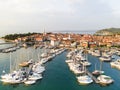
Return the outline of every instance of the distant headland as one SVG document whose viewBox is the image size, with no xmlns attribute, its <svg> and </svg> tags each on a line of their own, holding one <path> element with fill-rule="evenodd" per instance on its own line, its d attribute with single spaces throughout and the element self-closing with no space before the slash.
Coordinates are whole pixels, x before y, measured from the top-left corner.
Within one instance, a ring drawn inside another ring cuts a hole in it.
<svg viewBox="0 0 120 90">
<path fill-rule="evenodd" d="M 120 36 L 120 28 L 110 28 L 106 29 L 99 30 L 93 35 L 102 35 L 100 36 L 104 35 L 102 36 L 109 35 L 114 35 L 119 34 Z"/>
</svg>

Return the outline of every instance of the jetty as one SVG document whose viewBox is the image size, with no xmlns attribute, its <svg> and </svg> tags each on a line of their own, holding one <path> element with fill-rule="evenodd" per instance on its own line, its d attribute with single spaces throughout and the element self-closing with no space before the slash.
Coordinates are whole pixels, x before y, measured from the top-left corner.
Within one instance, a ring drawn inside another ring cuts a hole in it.
<svg viewBox="0 0 120 90">
<path fill-rule="evenodd" d="M 15 44 L 15 42 L 3 42 L 5 43 L 0 43 L 0 45 L 9 44 Z"/>
<path fill-rule="evenodd" d="M 0 53 L 6 53 L 10 52 L 15 51 L 20 48 L 22 47 L 18 46 L 10 46 L 12 47 L 8 47 L 6 48 L 0 49 Z"/>
<path fill-rule="evenodd" d="M 93 77 L 92 73 L 87 70 L 86 69 L 86 73 L 93 79 L 95 83 L 99 84 L 99 80 L 94 76 Z"/>
</svg>

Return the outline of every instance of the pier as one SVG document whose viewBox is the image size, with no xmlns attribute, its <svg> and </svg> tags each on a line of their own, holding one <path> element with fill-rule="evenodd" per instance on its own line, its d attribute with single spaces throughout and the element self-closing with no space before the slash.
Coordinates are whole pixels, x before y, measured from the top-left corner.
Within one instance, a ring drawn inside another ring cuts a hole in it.
<svg viewBox="0 0 120 90">
<path fill-rule="evenodd" d="M 12 47 L 8 47 L 6 48 L 0 49 L 0 53 L 5 53 L 14 51 L 20 48 L 20 46 L 10 46 Z"/>
<path fill-rule="evenodd" d="M 86 73 L 93 79 L 95 83 L 99 84 L 99 79 L 98 81 L 96 77 L 92 75 L 92 73 L 87 70 L 86 69 Z"/>
<path fill-rule="evenodd" d="M 16 44 L 13 42 L 7 42 L 3 43 L 0 43 L 0 45 L 9 44 Z"/>
</svg>

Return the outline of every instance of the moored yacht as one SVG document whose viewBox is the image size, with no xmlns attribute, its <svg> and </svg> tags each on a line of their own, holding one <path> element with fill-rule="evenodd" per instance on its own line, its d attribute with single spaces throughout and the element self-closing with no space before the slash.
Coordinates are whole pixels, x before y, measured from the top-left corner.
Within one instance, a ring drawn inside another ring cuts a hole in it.
<svg viewBox="0 0 120 90">
<path fill-rule="evenodd" d="M 78 82 L 82 85 L 87 85 L 93 82 L 92 78 L 87 75 L 81 75 L 83 76 L 78 76 L 77 78 Z"/>
<path fill-rule="evenodd" d="M 28 80 L 24 82 L 26 85 L 31 85 L 36 83 L 36 81 L 34 80 Z"/>
<path fill-rule="evenodd" d="M 42 53 L 41 56 L 43 58 L 47 57 L 49 55 L 46 53 Z"/>
<path fill-rule="evenodd" d="M 96 63 L 95 66 L 95 70 L 91 73 L 96 76 L 100 75 L 104 73 L 105 72 L 101 70 L 102 68 L 102 61 L 100 64 L 100 70 L 98 69 L 96 69 Z"/>
<path fill-rule="evenodd" d="M 119 59 L 115 61 L 110 63 L 111 67 L 116 67 L 114 68 L 120 69 L 120 59 Z"/>
<path fill-rule="evenodd" d="M 33 74 L 28 76 L 28 80 L 37 80 L 42 79 L 42 75 L 40 74 L 34 73 L 33 71 Z"/>
<path fill-rule="evenodd" d="M 32 60 L 28 60 L 30 61 L 25 61 L 19 64 L 19 66 L 24 67 L 28 67 L 31 63 L 32 65 Z"/>
<path fill-rule="evenodd" d="M 114 80 L 109 76 L 105 75 L 101 75 L 96 79 L 98 79 L 100 84 L 103 85 L 108 85 L 112 83 L 113 83 Z"/>
<path fill-rule="evenodd" d="M 99 58 L 101 61 L 110 62 L 112 60 L 110 59 L 112 58 L 103 56 Z"/>
<path fill-rule="evenodd" d="M 96 76 L 97 76 L 104 73 L 104 71 L 96 70 L 95 70 L 91 73 Z"/>
</svg>

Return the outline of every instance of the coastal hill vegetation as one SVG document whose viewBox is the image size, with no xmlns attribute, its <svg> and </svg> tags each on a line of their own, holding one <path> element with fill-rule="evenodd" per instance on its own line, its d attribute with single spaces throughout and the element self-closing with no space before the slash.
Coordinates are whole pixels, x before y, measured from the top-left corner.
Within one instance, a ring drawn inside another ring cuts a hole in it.
<svg viewBox="0 0 120 90">
<path fill-rule="evenodd" d="M 120 28 L 109 28 L 107 29 L 103 29 L 98 31 L 93 35 L 112 35 L 119 34 L 120 36 Z"/>
<path fill-rule="evenodd" d="M 1 37 L 7 40 L 14 40 L 18 38 L 28 36 L 36 34 L 37 33 L 32 33 L 28 32 L 30 33 L 18 34 L 12 34 L 6 35 L 3 37 Z"/>
</svg>

